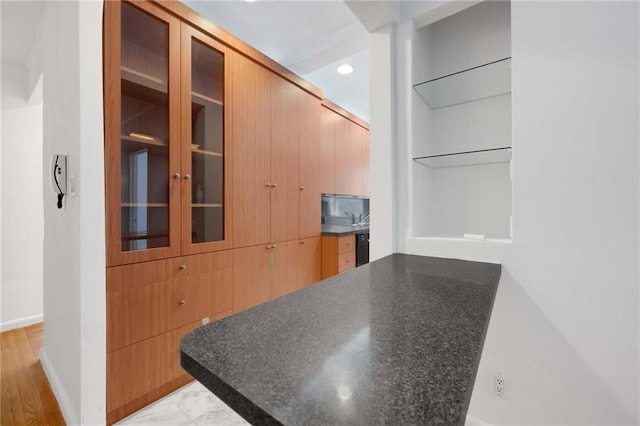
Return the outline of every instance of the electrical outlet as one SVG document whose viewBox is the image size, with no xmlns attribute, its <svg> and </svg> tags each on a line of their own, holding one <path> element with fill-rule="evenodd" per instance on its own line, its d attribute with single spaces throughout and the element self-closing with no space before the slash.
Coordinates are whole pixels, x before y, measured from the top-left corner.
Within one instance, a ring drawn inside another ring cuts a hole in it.
<svg viewBox="0 0 640 426">
<path fill-rule="evenodd" d="M 506 379 L 503 373 L 499 372 L 495 372 L 493 376 L 492 385 L 492 393 L 500 398 L 504 398 L 506 391 Z"/>
</svg>

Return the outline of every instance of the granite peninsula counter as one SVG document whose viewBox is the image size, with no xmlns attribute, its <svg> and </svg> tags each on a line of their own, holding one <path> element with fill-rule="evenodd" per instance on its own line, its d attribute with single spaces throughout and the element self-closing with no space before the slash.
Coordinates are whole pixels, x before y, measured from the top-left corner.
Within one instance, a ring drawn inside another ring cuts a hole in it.
<svg viewBox="0 0 640 426">
<path fill-rule="evenodd" d="M 184 369 L 252 424 L 306 425 L 311 424 L 463 424 L 465 418 L 501 271 L 501 265 L 398 254 L 394 254 L 283 297 L 199 328 L 185 336 L 181 344 L 181 363 Z"/>
</svg>

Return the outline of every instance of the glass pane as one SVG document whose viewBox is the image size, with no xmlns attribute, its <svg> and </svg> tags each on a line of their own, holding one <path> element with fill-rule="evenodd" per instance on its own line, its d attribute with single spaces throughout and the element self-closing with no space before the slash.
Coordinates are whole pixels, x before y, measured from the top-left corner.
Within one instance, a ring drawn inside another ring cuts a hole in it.
<svg viewBox="0 0 640 426">
<path fill-rule="evenodd" d="M 168 25 L 126 3 L 122 3 L 121 96 L 121 187 L 122 251 L 142 250 L 157 247 L 169 246 L 169 185 L 168 178 L 169 156 L 168 141 L 169 137 L 168 108 L 169 103 L 167 78 L 168 72 Z"/>
<path fill-rule="evenodd" d="M 191 151 L 192 159 L 192 243 L 219 241 L 224 239 L 224 140 L 224 119 L 223 96 L 224 56 L 219 52 L 195 40 L 192 40 L 192 105 L 191 109 L 192 135 Z"/>
</svg>

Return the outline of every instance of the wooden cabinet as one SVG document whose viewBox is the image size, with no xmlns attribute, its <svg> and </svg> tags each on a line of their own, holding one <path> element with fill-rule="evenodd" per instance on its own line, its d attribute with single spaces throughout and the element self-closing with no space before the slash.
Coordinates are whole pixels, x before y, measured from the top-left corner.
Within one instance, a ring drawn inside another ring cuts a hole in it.
<svg viewBox="0 0 640 426">
<path fill-rule="evenodd" d="M 271 195 L 271 241 L 285 241 L 299 238 L 300 197 L 299 152 L 300 127 L 300 104 L 303 91 L 275 74 L 271 74 L 271 168 L 270 173 Z"/>
<path fill-rule="evenodd" d="M 320 122 L 321 128 L 320 133 L 321 137 L 320 144 L 320 155 L 322 172 L 320 176 L 321 193 L 328 193 L 332 194 L 336 193 L 335 186 L 335 124 L 337 116 L 333 111 L 323 106 L 321 109 Z"/>
<path fill-rule="evenodd" d="M 138 4 L 107 2 L 105 6 L 105 162 L 107 223 L 107 264 L 114 265 L 172 257 L 180 254 L 180 201 L 181 181 L 172 178 L 172 173 L 180 170 L 180 21 L 153 4 L 145 3 Z"/>
<path fill-rule="evenodd" d="M 232 250 L 233 262 L 233 284 L 232 307 L 234 313 L 244 310 L 265 302 L 270 299 L 270 259 L 272 255 L 271 244 L 234 249 Z"/>
<path fill-rule="evenodd" d="M 323 180 L 322 176 L 330 172 L 322 169 L 321 132 L 320 128 L 322 108 L 320 102 L 314 97 L 304 92 L 300 98 L 300 122 L 299 151 L 300 158 L 299 165 L 300 174 L 299 199 L 300 206 L 299 233 L 300 238 L 320 236 L 321 228 L 321 197 Z"/>
<path fill-rule="evenodd" d="M 356 264 L 355 247 L 355 234 L 350 234 L 343 236 L 322 236 L 322 278 L 325 279 L 342 272 L 355 268 Z"/>
<path fill-rule="evenodd" d="M 340 115 L 336 115 L 334 126 L 334 151 L 335 173 L 335 193 L 346 195 L 351 195 L 351 122 Z"/>
<path fill-rule="evenodd" d="M 321 191 L 318 173 L 320 168 L 319 127 L 320 100 L 277 75 L 266 70 L 249 59 L 238 57 L 231 58 L 232 86 L 232 123 L 231 128 L 233 151 L 233 210 L 234 214 L 233 237 L 233 246 L 237 248 L 320 235 L 320 197 Z M 247 122 L 258 121 L 256 128 L 247 129 Z"/>
<path fill-rule="evenodd" d="M 233 163 L 232 205 L 233 203 L 234 220 L 232 224 L 233 242 L 234 247 L 240 247 L 270 243 L 270 196 L 271 192 L 270 181 L 270 98 L 271 94 L 270 85 L 271 76 L 269 71 L 249 59 L 239 55 L 231 55 L 227 62 L 230 69 L 231 124 L 230 134 Z"/>
<path fill-rule="evenodd" d="M 322 257 L 320 236 L 312 238 L 234 249 L 233 254 L 233 312 L 238 312 L 287 294 L 305 287 L 321 280 L 321 269 Z"/>
<path fill-rule="evenodd" d="M 225 62 L 227 48 L 185 24 L 154 3 L 146 2 L 106 2 L 105 7 L 105 149 L 107 224 L 107 265 L 112 266 L 230 248 L 231 235 L 228 182 L 230 178 L 228 151 L 225 141 L 225 87 L 228 83 Z"/>
<path fill-rule="evenodd" d="M 350 122 L 350 137 L 349 144 L 350 154 L 349 158 L 350 162 L 350 188 L 349 195 L 363 195 L 363 176 L 364 170 L 363 159 L 363 135 L 364 129 L 356 124 Z"/>
<path fill-rule="evenodd" d="M 322 279 L 321 193 L 362 193 L 366 183 L 352 171 L 354 160 L 360 168 L 366 153 L 351 142 L 364 136 L 353 129 L 354 123 L 321 104 L 322 92 L 175 1 L 105 1 L 104 49 L 105 113 L 105 154 L 107 238 L 107 423 L 115 422 L 190 380 L 179 366 L 179 340 L 197 326 L 295 291 Z"/>
<path fill-rule="evenodd" d="M 362 153 L 362 176 L 363 174 L 362 183 L 362 194 L 366 196 L 370 196 L 370 152 L 369 135 L 369 131 L 365 129 L 362 129 Z"/>
<path fill-rule="evenodd" d="M 181 368 L 179 360 L 180 356 L 179 350 L 180 340 L 189 332 L 202 323 L 194 322 L 185 326 L 123 348 L 108 354 L 107 359 L 107 423 L 112 424 L 126 416 L 144 407 L 155 400 L 190 382 L 193 378 Z"/>
<path fill-rule="evenodd" d="M 131 413 L 124 406 L 132 409 L 139 406 L 126 404 L 140 399 L 146 401 L 149 393 L 153 393 L 181 374 L 155 370 L 175 361 L 167 371 L 177 371 L 179 364 L 177 356 L 179 338 L 196 325 L 230 315 L 232 307 L 232 252 L 224 251 L 116 267 L 107 269 L 107 369 L 109 400 L 107 408 L 108 413 Z M 144 380 L 140 383 L 133 383 L 138 373 L 130 375 L 128 368 L 122 368 L 125 359 L 127 364 L 140 365 L 145 364 L 144 371 L 151 372 L 164 379 L 157 381 Z M 126 387 L 125 397 L 119 390 Z M 148 348 L 154 348 L 150 357 Z"/>
<path fill-rule="evenodd" d="M 321 165 L 323 172 L 320 185 L 322 193 L 330 193 L 359 196 L 368 195 L 369 191 L 369 153 L 368 130 L 327 107 L 323 107 L 321 113 L 321 132 L 320 153 Z"/>
</svg>

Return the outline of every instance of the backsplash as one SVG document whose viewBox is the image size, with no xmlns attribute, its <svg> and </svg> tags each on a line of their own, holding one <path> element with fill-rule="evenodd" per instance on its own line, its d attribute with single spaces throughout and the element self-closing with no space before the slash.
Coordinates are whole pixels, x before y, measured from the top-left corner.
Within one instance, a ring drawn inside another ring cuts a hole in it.
<svg viewBox="0 0 640 426">
<path fill-rule="evenodd" d="M 327 224 L 350 225 L 354 223 L 369 223 L 369 199 L 364 197 L 347 196 L 327 194 L 322 194 L 322 223 Z"/>
</svg>

